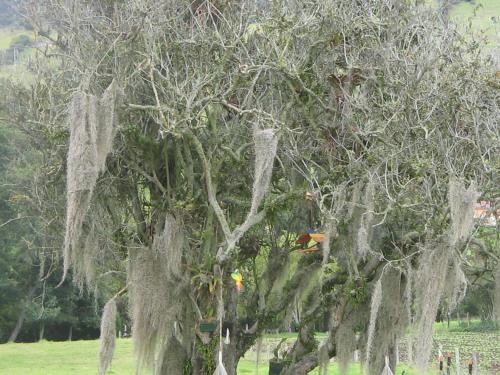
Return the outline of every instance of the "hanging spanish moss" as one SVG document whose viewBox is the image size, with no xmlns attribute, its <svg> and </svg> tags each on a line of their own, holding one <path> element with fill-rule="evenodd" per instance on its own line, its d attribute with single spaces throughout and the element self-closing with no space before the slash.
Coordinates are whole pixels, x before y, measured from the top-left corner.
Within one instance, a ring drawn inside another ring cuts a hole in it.
<svg viewBox="0 0 500 375">
<path fill-rule="evenodd" d="M 74 270 L 73 275 L 73 280 L 79 289 L 83 290 L 84 286 L 91 289 L 94 284 L 96 273 L 96 261 L 99 255 L 99 245 L 97 233 L 95 231 L 95 225 L 93 222 L 90 228 L 81 243 L 81 248 L 74 255 L 73 266 Z"/>
<path fill-rule="evenodd" d="M 328 263 L 330 255 L 330 241 L 338 236 L 337 223 L 339 217 L 344 217 L 348 208 L 346 204 L 347 184 L 343 183 L 336 187 L 333 192 L 327 199 L 331 201 L 329 209 L 325 209 L 325 198 L 321 199 L 320 206 L 323 212 L 322 215 L 324 218 L 322 227 L 324 228 L 325 238 L 324 242 L 322 244 L 323 265 Z"/>
<path fill-rule="evenodd" d="M 467 280 L 465 275 L 462 269 L 461 264 L 457 258 L 452 257 L 450 260 L 451 264 L 447 276 L 445 284 L 449 287 L 445 289 L 445 296 L 447 300 L 448 310 L 451 313 L 463 299 L 465 296 L 467 288 Z"/>
<path fill-rule="evenodd" d="M 129 280 L 130 288 L 129 295 L 131 307 L 132 327 L 132 334 L 135 352 L 138 360 L 138 367 L 153 368 L 155 374 L 159 373 L 163 365 L 165 353 L 171 338 L 175 337 L 176 321 L 180 321 L 180 304 L 175 293 L 175 286 L 162 265 L 165 261 L 156 256 L 151 248 L 131 249 L 129 261 Z"/>
<path fill-rule="evenodd" d="M 233 231 L 227 239 L 227 252 L 231 251 L 246 232 L 255 224 L 262 220 L 263 216 L 258 214 L 258 210 L 268 190 L 271 180 L 274 162 L 277 150 L 278 138 L 273 129 L 256 130 L 254 131 L 255 165 L 253 187 L 251 206 L 250 210 L 244 222 Z M 223 258 L 222 247 L 218 254 L 219 258 Z"/>
<path fill-rule="evenodd" d="M 339 364 L 339 371 L 340 375 L 347 375 L 349 372 L 350 363 L 352 362 L 354 354 L 357 348 L 357 336 L 355 331 L 356 327 L 360 322 L 356 313 L 351 313 L 339 326 L 336 333 L 336 359 Z"/>
<path fill-rule="evenodd" d="M 282 321 L 282 329 L 290 331 L 293 320 L 297 323 L 300 322 L 302 313 L 307 309 L 312 309 L 319 302 L 320 294 L 316 292 L 319 285 L 321 274 L 319 265 L 314 264 L 297 272 L 294 277 L 296 284 L 291 288 L 291 293 L 289 297 L 290 304 L 289 302 Z"/>
<path fill-rule="evenodd" d="M 476 191 L 475 184 L 471 182 L 469 188 L 465 188 L 463 181 L 453 177 L 449 179 L 448 198 L 450 207 L 451 223 L 451 239 L 452 244 L 456 244 L 458 242 L 466 241 L 472 233 L 474 226 L 474 205 L 481 194 Z"/>
<path fill-rule="evenodd" d="M 182 270 L 179 263 L 179 259 L 182 255 L 182 234 L 179 222 L 173 216 L 167 215 L 163 225 L 164 231 L 159 233 L 153 241 L 153 246 L 134 249 L 130 249 L 129 262 L 129 275 L 131 314 L 133 323 L 132 332 L 139 367 L 153 368 L 155 374 L 159 374 L 166 365 L 165 353 L 174 346 L 174 352 L 182 349 L 181 346 L 190 341 L 186 336 L 192 331 L 185 328 L 187 317 L 190 315 L 181 309 L 189 304 L 179 302 L 188 299 L 186 286 L 181 276 Z M 190 351 L 189 347 L 184 347 L 185 352 Z M 179 338 L 184 338 L 184 342 L 179 343 Z"/>
<path fill-rule="evenodd" d="M 330 244 L 332 236 L 334 229 L 334 225 L 329 223 L 326 228 L 324 232 L 325 232 L 325 238 L 322 244 L 321 243 L 322 255 L 322 263 L 323 265 L 327 265 L 329 261 L 331 248 L 330 249 Z"/>
<path fill-rule="evenodd" d="M 262 352 L 263 344 L 263 337 L 259 337 L 256 342 L 256 375 L 259 375 L 259 370 Z"/>
<path fill-rule="evenodd" d="M 97 178 L 97 170 L 94 164 L 95 160 L 95 150 L 92 141 L 93 137 L 91 131 L 92 126 L 95 130 L 96 124 L 88 123 L 97 117 L 89 114 L 90 108 L 96 108 L 89 104 L 92 100 L 89 96 L 82 92 L 77 92 L 73 98 L 72 105 L 70 111 L 70 139 L 67 162 L 67 198 L 66 229 L 64 247 L 64 279 L 67 273 L 69 266 L 74 264 L 74 255 L 77 250 L 84 219 L 90 204 L 91 197 Z"/>
<path fill-rule="evenodd" d="M 382 300 L 382 275 L 377 281 L 374 287 L 372 295 L 370 311 L 370 317 L 368 331 L 367 342 L 366 347 L 365 368 L 368 369 L 370 364 L 371 356 L 371 351 L 374 337 L 378 314 Z"/>
<path fill-rule="evenodd" d="M 171 215 L 166 215 L 165 222 L 161 230 L 155 237 L 153 241 L 153 250 L 158 258 L 164 258 L 168 260 L 165 264 L 165 271 L 170 275 L 174 275 L 178 276 L 183 272 L 181 267 L 182 257 L 182 252 L 184 244 L 184 237 L 182 231 L 182 223 Z"/>
<path fill-rule="evenodd" d="M 88 211 L 99 173 L 104 170 L 106 158 L 111 150 L 113 136 L 116 125 L 116 117 L 115 110 L 117 105 L 118 89 L 114 80 L 104 93 L 100 100 L 94 95 L 79 91 L 74 94 L 69 110 L 69 118 L 70 136 L 67 160 L 67 205 L 65 235 L 63 255 L 64 255 L 64 271 L 62 281 L 66 277 L 69 267 L 75 264 L 76 253 L 79 249 L 79 244 L 82 234 L 83 223 Z"/>
<path fill-rule="evenodd" d="M 364 257 L 370 252 L 370 248 L 369 239 L 372 225 L 374 209 L 374 185 L 372 180 L 370 179 L 365 188 L 365 194 L 363 202 L 365 207 L 365 212 L 361 216 L 358 230 L 357 235 L 357 249 L 359 257 Z"/>
<path fill-rule="evenodd" d="M 445 240 L 430 244 L 421 248 L 422 253 L 418 270 L 416 283 L 420 286 L 416 290 L 416 318 L 415 327 L 416 331 L 415 350 L 415 361 L 418 367 L 423 371 L 426 369 L 430 357 L 432 346 L 433 325 L 444 290 L 449 260 L 453 250 Z"/>
<path fill-rule="evenodd" d="M 498 324 L 500 325 L 500 259 L 497 263 L 494 275 L 495 288 L 494 289 L 494 299 L 493 297 L 494 305 L 494 317 Z"/>
<path fill-rule="evenodd" d="M 416 298 L 416 314 L 418 318 L 415 323 L 416 329 L 415 356 L 416 364 L 421 370 L 425 370 L 429 361 L 432 347 L 433 323 L 438 311 L 440 302 L 444 297 L 449 296 L 449 304 L 451 308 L 459 302 L 465 292 L 466 280 L 459 263 L 453 256 L 454 252 L 458 250 L 457 246 L 470 237 L 474 228 L 474 204 L 479 196 L 472 182 L 469 188 L 465 188 L 463 181 L 453 177 L 449 180 L 448 197 L 450 209 L 451 224 L 447 242 L 443 239 L 421 247 L 422 253 L 420 257 L 417 282 L 419 286 Z"/>
<path fill-rule="evenodd" d="M 117 311 L 116 302 L 114 297 L 105 304 L 101 321 L 100 338 L 99 367 L 99 375 L 104 375 L 111 365 L 115 349 L 116 341 L 116 321 Z"/>
<path fill-rule="evenodd" d="M 251 208 L 250 212 L 254 215 L 257 211 L 268 189 L 271 180 L 274 162 L 277 150 L 278 138 L 273 129 L 267 129 L 263 130 L 256 130 L 254 133 L 255 157 L 255 170 Z"/>
<path fill-rule="evenodd" d="M 268 259 L 268 266 L 263 276 L 262 288 L 261 292 L 264 297 L 261 298 L 264 302 L 267 298 L 268 308 L 275 308 L 274 304 L 277 304 L 279 299 L 274 297 L 282 293 L 284 287 L 289 278 L 291 266 L 291 258 L 287 252 L 282 252 L 277 249 L 272 249 Z M 269 294 L 268 299 L 264 294 L 267 290 Z M 265 306 L 261 305 L 263 309 Z"/>
<path fill-rule="evenodd" d="M 111 153 L 112 149 L 113 141 L 117 128 L 118 121 L 116 109 L 119 104 L 123 96 L 123 92 L 114 79 L 109 86 L 104 92 L 99 101 L 99 109 L 97 113 L 99 117 L 97 124 L 98 124 L 96 136 L 96 162 L 100 172 L 104 172 L 107 156 Z"/>
<path fill-rule="evenodd" d="M 405 309 L 406 315 L 407 320 L 410 326 L 412 325 L 414 320 L 412 312 L 414 279 L 413 270 L 411 264 L 409 264 L 406 269 L 405 275 L 406 279 L 406 283 L 405 287 L 403 303 Z M 407 336 L 407 351 L 408 361 L 411 365 L 413 362 L 413 332 L 410 332 Z"/>
<path fill-rule="evenodd" d="M 362 186 L 361 182 L 356 182 L 358 183 L 355 183 L 352 189 L 351 197 L 351 201 L 347 207 L 347 219 L 351 219 L 357 207 L 361 200 L 361 192 Z"/>
<path fill-rule="evenodd" d="M 320 346 L 318 350 L 318 359 L 319 371 L 319 375 L 328 375 L 329 371 L 330 358 L 329 354 L 328 345 L 328 340 L 326 339 Z"/>
<path fill-rule="evenodd" d="M 376 374 L 381 372 L 384 366 L 385 355 L 389 355 L 392 364 L 396 367 L 397 361 L 397 346 L 399 338 L 403 336 L 408 323 L 406 316 L 400 312 L 404 309 L 404 300 L 405 286 L 403 282 L 402 273 L 399 269 L 393 268 L 386 268 L 381 277 L 381 284 L 382 294 L 375 324 L 374 333 L 371 333 L 371 326 L 368 330 L 365 370 L 370 374 Z M 377 350 L 368 351 L 368 345 Z M 372 334 L 371 342 L 368 342 L 371 334 Z"/>
</svg>

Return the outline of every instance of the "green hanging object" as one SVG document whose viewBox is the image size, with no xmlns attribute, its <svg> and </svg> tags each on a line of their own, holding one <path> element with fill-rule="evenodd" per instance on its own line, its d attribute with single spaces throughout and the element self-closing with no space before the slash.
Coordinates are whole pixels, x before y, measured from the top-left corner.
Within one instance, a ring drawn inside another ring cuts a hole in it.
<svg viewBox="0 0 500 375">
<path fill-rule="evenodd" d="M 199 326 L 200 328 L 200 332 L 205 333 L 211 333 L 215 332 L 217 328 L 218 322 L 214 320 L 204 320 L 202 321 L 201 321 Z"/>
</svg>

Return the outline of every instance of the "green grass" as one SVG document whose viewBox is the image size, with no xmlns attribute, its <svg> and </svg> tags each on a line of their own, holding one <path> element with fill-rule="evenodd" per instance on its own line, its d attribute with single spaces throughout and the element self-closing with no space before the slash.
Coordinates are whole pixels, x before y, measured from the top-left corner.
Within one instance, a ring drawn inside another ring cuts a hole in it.
<svg viewBox="0 0 500 375">
<path fill-rule="evenodd" d="M 238 375 L 242 375 L 246 374 L 250 375 L 256 375 L 256 365 L 254 362 L 246 361 L 241 361 L 238 370 Z M 362 369 L 359 364 L 355 364 L 350 367 L 349 371 L 349 375 L 363 375 Z M 417 375 L 417 372 L 408 368 L 400 365 L 396 371 L 396 375 L 400 375 L 403 369 L 405 369 L 407 375 Z M 340 375 L 340 373 L 337 364 L 330 365 L 329 375 Z M 259 368 L 259 374 L 263 375 L 268 373 L 268 369 L 267 364 L 261 364 Z M 309 374 L 318 375 L 320 371 L 316 370 Z"/>
<path fill-rule="evenodd" d="M 86 341 L 58 342 L 43 341 L 38 343 L 20 344 L 8 344 L 0 345 L 0 375 L 95 375 L 97 367 L 99 346 L 98 340 L 90 340 Z M 133 349 L 131 339 L 118 339 L 112 368 L 107 374 L 122 375 L 135 375 L 135 362 L 132 355 Z M 256 364 L 254 359 L 255 355 L 250 354 L 246 359 L 241 360 L 238 369 L 238 375 L 255 374 Z M 268 367 L 266 354 L 263 354 L 259 374 L 267 374 Z M 349 375 L 361 375 L 360 365 L 353 365 Z M 339 375 L 337 365 L 333 363 L 329 375 Z M 416 375 L 416 372 L 407 371 L 407 375 Z M 399 368 L 398 375 L 403 367 Z M 316 370 L 311 374 L 317 374 Z"/>
<path fill-rule="evenodd" d="M 97 371 L 97 363 L 99 344 L 95 339 L 91 341 L 56 342 L 43 341 L 39 343 L 21 344 L 10 344 L 0 345 L 0 375 L 95 375 Z M 113 367 L 109 374 L 124 375 L 134 375 L 134 362 L 132 354 L 132 340 L 122 339 L 118 341 Z"/>
<path fill-rule="evenodd" d="M 99 346 L 98 339 L 89 341 L 55 342 L 44 341 L 39 343 L 21 344 L 8 344 L 0 345 L 0 375 L 95 375 L 97 367 Z M 475 350 L 480 353 L 482 371 L 482 375 L 493 374 L 486 369 L 500 365 L 500 331 L 480 332 L 457 332 L 460 328 L 458 321 L 452 321 L 449 330 L 446 322 L 435 324 L 435 338 L 436 346 L 441 345 L 444 352 L 450 351 L 454 352 L 456 348 L 460 348 L 462 366 L 465 373 L 465 364 Z M 112 368 L 107 375 L 135 375 L 135 364 L 131 339 L 118 339 L 117 346 Z M 275 344 L 283 337 L 291 340 L 295 339 L 295 334 L 274 334 L 266 335 L 260 361 L 259 374 L 267 374 L 270 350 L 267 344 Z M 255 352 L 249 351 L 245 357 L 240 362 L 238 369 L 238 375 L 252 375 L 256 373 Z M 404 367 L 407 375 L 417 375 L 416 371 L 401 365 L 397 370 L 395 375 L 400 375 Z M 353 364 L 348 375 L 362 375 L 359 364 Z M 338 366 L 334 362 L 328 375 L 339 375 Z M 435 352 L 430 374 L 436 374 Z M 478 320 L 471 320 L 471 326 L 483 324 Z M 321 333 L 317 335 L 320 340 L 325 335 Z M 317 371 L 310 373 L 316 375 Z"/>
<path fill-rule="evenodd" d="M 490 47 L 500 47 L 500 0 L 477 0 L 474 2 L 463 2 L 454 7 L 451 13 L 451 16 L 453 20 L 460 24 L 467 25 L 470 20 L 472 30 L 479 33 L 483 33 L 488 38 Z"/>
</svg>

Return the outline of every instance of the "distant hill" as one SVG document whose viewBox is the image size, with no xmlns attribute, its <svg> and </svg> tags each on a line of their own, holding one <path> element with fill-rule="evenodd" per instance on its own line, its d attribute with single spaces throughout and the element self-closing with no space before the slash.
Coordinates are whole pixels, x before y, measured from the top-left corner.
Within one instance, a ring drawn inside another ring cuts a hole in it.
<svg viewBox="0 0 500 375">
<path fill-rule="evenodd" d="M 12 0 L 0 0 L 0 27 L 9 27 L 18 26 L 21 21 L 22 21 L 20 17 L 15 10 L 16 1 Z"/>
</svg>

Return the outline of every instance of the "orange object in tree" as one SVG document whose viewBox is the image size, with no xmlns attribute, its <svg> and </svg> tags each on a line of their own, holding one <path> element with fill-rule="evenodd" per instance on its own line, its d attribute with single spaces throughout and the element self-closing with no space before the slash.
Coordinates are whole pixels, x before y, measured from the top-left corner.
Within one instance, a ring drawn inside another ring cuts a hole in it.
<svg viewBox="0 0 500 375">
<path fill-rule="evenodd" d="M 309 233 L 305 233 L 307 234 L 302 234 L 296 241 L 297 244 L 307 244 L 311 239 L 311 237 Z"/>
<path fill-rule="evenodd" d="M 318 243 L 321 243 L 325 241 L 325 235 L 322 233 L 305 233 L 300 236 L 296 241 L 297 244 L 306 244 L 311 240 L 312 240 Z"/>
<path fill-rule="evenodd" d="M 316 197 L 314 193 L 310 192 L 305 192 L 304 196 L 306 200 L 313 201 L 314 201 Z"/>
<path fill-rule="evenodd" d="M 315 252 L 319 250 L 318 247 L 314 246 L 309 248 L 297 250 L 297 252 L 304 254 L 307 254 Z"/>
<path fill-rule="evenodd" d="M 241 274 L 240 274 L 237 269 L 235 272 L 231 273 L 231 276 L 234 281 L 235 281 L 235 285 L 238 292 L 244 291 L 243 290 L 244 286 L 243 285 L 243 278 Z"/>
<path fill-rule="evenodd" d="M 321 243 L 325 241 L 325 235 L 322 233 L 313 233 L 309 234 L 311 239 L 319 243 Z"/>
</svg>

